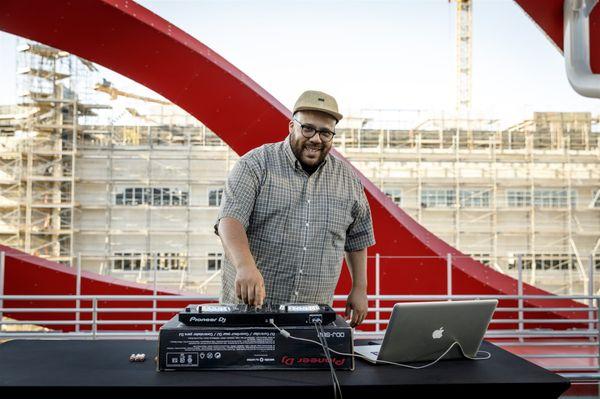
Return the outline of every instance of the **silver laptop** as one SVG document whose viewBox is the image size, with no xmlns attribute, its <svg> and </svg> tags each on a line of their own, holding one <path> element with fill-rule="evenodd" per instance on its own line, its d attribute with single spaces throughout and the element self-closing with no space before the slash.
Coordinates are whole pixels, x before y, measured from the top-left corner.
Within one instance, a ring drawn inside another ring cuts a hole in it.
<svg viewBox="0 0 600 399">
<path fill-rule="evenodd" d="M 470 357 L 475 357 L 479 348 L 498 302 L 498 300 L 485 300 L 399 303 L 395 304 L 381 345 L 354 346 L 354 351 L 374 363 L 378 360 L 382 360 L 400 363 L 428 361 L 434 361 L 456 341 L 460 343 L 466 355 Z M 442 359 L 450 359 L 464 357 L 456 344 Z"/>
</svg>

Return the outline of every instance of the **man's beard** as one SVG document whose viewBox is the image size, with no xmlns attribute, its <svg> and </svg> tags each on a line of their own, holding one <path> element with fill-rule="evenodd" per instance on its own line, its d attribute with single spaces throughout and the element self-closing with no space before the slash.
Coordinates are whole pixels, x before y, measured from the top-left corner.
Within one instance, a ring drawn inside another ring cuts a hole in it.
<svg viewBox="0 0 600 399">
<path fill-rule="evenodd" d="M 314 144 L 307 141 L 303 142 L 299 140 L 295 140 L 291 137 L 291 146 L 294 154 L 300 162 L 305 170 L 313 171 L 322 163 L 329 151 L 325 144 Z M 309 163 L 305 162 L 308 157 Z"/>
</svg>

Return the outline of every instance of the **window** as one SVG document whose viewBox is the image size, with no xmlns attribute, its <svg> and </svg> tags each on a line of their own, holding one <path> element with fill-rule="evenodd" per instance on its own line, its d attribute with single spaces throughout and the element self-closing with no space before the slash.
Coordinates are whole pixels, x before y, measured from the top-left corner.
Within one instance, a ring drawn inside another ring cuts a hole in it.
<svg viewBox="0 0 600 399">
<path fill-rule="evenodd" d="M 592 195 L 592 200 L 590 204 L 591 207 L 596 208 L 600 208 L 600 189 L 595 189 L 597 190 L 593 190 Z"/>
<path fill-rule="evenodd" d="M 183 270 L 187 269 L 187 256 L 183 253 L 171 253 L 171 257 L 170 270 Z"/>
<path fill-rule="evenodd" d="M 162 188 L 162 201 L 161 205 L 163 206 L 167 206 L 171 205 L 171 200 L 170 189 L 168 188 Z"/>
<path fill-rule="evenodd" d="M 176 270 L 185 270 L 187 267 L 187 261 L 185 253 L 154 253 L 153 255 L 155 259 L 157 267 L 157 270 L 171 271 Z"/>
<path fill-rule="evenodd" d="M 132 205 L 140 205 L 144 203 L 144 192 L 143 188 L 134 188 L 134 193 Z"/>
<path fill-rule="evenodd" d="M 489 208 L 490 203 L 489 199 L 490 199 L 489 191 L 482 189 L 460 189 L 460 203 L 461 207 L 480 208 Z"/>
<path fill-rule="evenodd" d="M 395 203 L 399 206 L 401 206 L 402 202 L 401 189 L 386 189 L 387 190 L 384 190 L 385 195 L 386 195 L 392 199 L 394 203 Z"/>
<path fill-rule="evenodd" d="M 150 203 L 154 206 L 161 206 L 162 204 L 162 198 L 161 193 L 162 195 L 162 190 L 159 188 L 154 188 L 152 189 L 153 193 L 152 198 L 152 203 Z"/>
<path fill-rule="evenodd" d="M 569 203 L 569 191 L 565 189 L 536 189 L 534 192 L 534 205 L 539 207 L 550 208 L 567 208 Z M 570 201 L 571 207 L 576 207 L 576 194 L 574 190 L 571 190 Z"/>
<path fill-rule="evenodd" d="M 123 258 L 122 257 L 123 266 L 123 270 L 131 270 L 132 268 L 132 259 L 130 258 L 131 254 L 127 253 L 122 254 Z"/>
<path fill-rule="evenodd" d="M 160 188 L 138 187 L 128 188 L 123 188 L 123 191 L 115 194 L 115 205 L 139 205 L 146 204 L 154 206 L 184 206 L 188 205 L 188 192 L 182 191 L 181 189 L 171 188 Z"/>
<path fill-rule="evenodd" d="M 531 202 L 531 196 L 529 190 L 507 190 L 507 201 L 509 207 L 525 207 L 530 206 Z"/>
<path fill-rule="evenodd" d="M 139 271 L 142 263 L 141 260 L 141 253 L 127 253 L 115 252 L 113 255 L 112 268 L 113 270 L 122 271 Z"/>
<path fill-rule="evenodd" d="M 537 254 L 533 257 L 530 255 L 524 254 L 522 257 L 522 264 L 523 270 L 531 270 L 533 265 L 535 265 L 536 270 L 568 270 L 569 268 L 574 269 L 577 267 L 576 263 L 577 261 L 574 255 L 564 254 Z M 517 270 L 518 268 L 518 259 L 516 255 L 512 258 L 508 261 L 508 269 Z"/>
<path fill-rule="evenodd" d="M 133 188 L 126 188 L 125 191 L 125 197 L 124 204 L 127 205 L 132 205 L 133 203 Z"/>
<path fill-rule="evenodd" d="M 210 189 L 208 194 L 209 198 L 209 206 L 220 206 L 223 192 L 223 188 L 220 188 L 216 189 Z"/>
<path fill-rule="evenodd" d="M 210 271 L 214 271 L 221 270 L 222 262 L 222 254 L 220 253 L 208 253 L 207 256 L 207 270 Z"/>
<path fill-rule="evenodd" d="M 567 208 L 569 203 L 569 191 L 565 189 L 535 189 L 533 202 L 534 206 L 544 208 Z M 531 194 L 529 189 L 521 189 L 517 190 L 507 190 L 507 201 L 509 207 L 527 207 L 531 206 Z M 575 190 L 571 190 L 570 201 L 571 207 L 575 207 L 577 202 Z"/>
<path fill-rule="evenodd" d="M 187 261 L 185 253 L 129 253 L 115 252 L 113 255 L 112 270 L 117 271 L 140 271 L 140 269 L 147 271 L 153 270 L 153 262 L 156 262 L 157 271 L 184 270 L 187 268 Z"/>
<path fill-rule="evenodd" d="M 188 192 L 182 191 L 180 191 L 181 199 L 181 205 L 187 206 L 188 204 Z"/>
<path fill-rule="evenodd" d="M 444 208 L 453 207 L 456 202 L 455 189 L 424 189 L 421 194 L 421 207 L 426 208 L 430 207 L 433 208 Z"/>
<path fill-rule="evenodd" d="M 181 197 L 181 191 L 179 190 L 173 190 L 171 193 L 171 205 L 175 206 L 179 206 L 181 201 L 180 199 Z"/>
</svg>

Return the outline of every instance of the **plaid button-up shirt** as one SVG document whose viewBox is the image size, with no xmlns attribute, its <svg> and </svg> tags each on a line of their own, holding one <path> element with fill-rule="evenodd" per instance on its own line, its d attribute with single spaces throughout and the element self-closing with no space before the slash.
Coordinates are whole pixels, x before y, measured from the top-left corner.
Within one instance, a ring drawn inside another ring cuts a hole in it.
<svg viewBox="0 0 600 399">
<path fill-rule="evenodd" d="M 240 158 L 228 176 L 215 226 L 215 234 L 220 218 L 231 217 L 240 221 L 246 230 L 251 252 L 264 279 L 266 295 L 265 304 L 275 304 L 297 302 L 331 304 L 341 270 L 344 252 L 360 250 L 375 244 L 370 209 L 362 183 L 350 167 L 340 160 L 328 154 L 315 172 L 310 175 L 305 172 L 292 151 L 289 136 L 283 141 L 264 145 L 249 152 Z M 222 265 L 222 303 L 235 303 L 239 301 L 235 294 L 236 268 L 225 255 Z"/>
</svg>

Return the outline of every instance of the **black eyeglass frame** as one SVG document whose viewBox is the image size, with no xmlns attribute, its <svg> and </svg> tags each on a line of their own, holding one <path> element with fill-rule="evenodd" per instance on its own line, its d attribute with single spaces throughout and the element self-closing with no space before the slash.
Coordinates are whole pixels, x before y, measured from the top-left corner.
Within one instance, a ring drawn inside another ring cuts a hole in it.
<svg viewBox="0 0 600 399">
<path fill-rule="evenodd" d="M 336 133 L 336 132 L 332 131 L 328 129 L 316 129 L 313 125 L 304 124 L 298 120 L 293 116 L 293 120 L 299 124 L 301 128 L 301 131 L 304 137 L 309 139 L 313 137 L 318 133 L 320 137 L 323 142 L 328 142 L 332 141 Z M 331 134 L 331 137 L 329 139 L 325 139 L 322 134 Z M 308 129 L 308 135 L 306 134 L 305 129 Z M 312 134 L 309 132 L 312 131 Z"/>
</svg>

